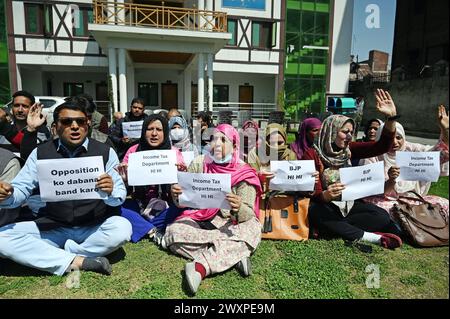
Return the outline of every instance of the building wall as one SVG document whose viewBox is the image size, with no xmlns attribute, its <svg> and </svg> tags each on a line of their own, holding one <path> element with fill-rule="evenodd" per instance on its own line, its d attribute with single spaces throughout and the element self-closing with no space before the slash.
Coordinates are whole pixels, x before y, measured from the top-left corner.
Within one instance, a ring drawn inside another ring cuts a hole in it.
<svg viewBox="0 0 450 319">
<path fill-rule="evenodd" d="M 5 6 L 4 1 L 0 1 L 0 106 L 1 106 L 9 101 L 11 95 L 10 88 L 9 80 L 8 59 L 8 50 L 6 32 Z"/>
</svg>

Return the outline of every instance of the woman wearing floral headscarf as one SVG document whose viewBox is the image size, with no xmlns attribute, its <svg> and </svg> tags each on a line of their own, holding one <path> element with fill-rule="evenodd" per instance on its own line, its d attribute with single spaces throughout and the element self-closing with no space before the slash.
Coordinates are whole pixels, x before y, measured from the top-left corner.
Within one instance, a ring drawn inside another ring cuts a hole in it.
<svg viewBox="0 0 450 319">
<path fill-rule="evenodd" d="M 207 276 L 225 271 L 235 266 L 245 276 L 250 275 L 251 271 L 249 256 L 255 251 L 261 239 L 261 226 L 258 219 L 261 188 L 259 180 L 254 169 L 239 159 L 240 141 L 238 133 L 231 125 L 221 124 L 215 129 L 209 154 L 198 156 L 189 167 L 189 171 L 196 173 L 210 173 L 231 174 L 232 193 L 226 195 L 232 210 L 218 209 L 185 210 L 177 220 L 167 228 L 163 241 L 163 246 L 167 246 L 171 251 L 192 260 L 185 267 L 185 278 L 191 292 L 195 294 L 203 278 Z M 174 202 L 178 203 L 178 197 L 183 191 L 178 184 L 172 186 L 172 194 Z"/>
<path fill-rule="evenodd" d="M 400 169 L 396 164 L 396 151 L 419 152 L 425 152 L 436 151 L 440 152 L 441 176 L 448 176 L 449 146 L 449 118 L 444 107 L 440 106 L 438 110 L 438 123 L 441 131 L 440 138 L 437 144 L 433 146 L 407 142 L 404 128 L 400 123 L 396 123 L 396 135 L 394 143 L 389 152 L 380 156 L 366 159 L 362 161 L 362 165 L 383 161 L 385 169 L 385 196 L 372 196 L 364 200 L 367 202 L 372 203 L 384 209 L 390 213 L 392 212 L 392 208 L 397 202 L 396 198 L 400 195 L 411 197 L 416 197 L 408 192 L 415 192 L 422 196 L 427 201 L 441 206 L 448 220 L 449 212 L 449 201 L 447 199 L 427 194 L 432 182 L 410 181 L 398 181 L 397 179 L 400 173 Z M 415 201 L 404 199 L 414 205 Z M 376 140 L 380 140 L 380 134 L 377 134 Z"/>
<path fill-rule="evenodd" d="M 340 183 L 339 169 L 344 167 L 351 166 L 350 157 L 363 158 L 375 156 L 385 153 L 391 148 L 395 134 L 395 124 L 396 108 L 390 94 L 382 90 L 378 90 L 376 94 L 377 104 L 377 110 L 388 118 L 378 142 L 351 142 L 356 125 L 353 120 L 342 115 L 333 115 L 325 119 L 322 123 L 318 145 L 304 153 L 303 159 L 315 160 L 316 168 L 320 173 L 321 182 L 316 183 L 313 202 L 309 210 L 309 222 L 320 234 L 325 233 L 352 241 L 361 240 L 378 244 L 386 248 L 394 249 L 402 245 L 401 239 L 396 235 L 400 232 L 391 220 L 388 213 L 382 209 L 374 205 L 366 203 L 360 200 L 354 201 L 341 201 L 341 195 L 346 186 Z"/>
<path fill-rule="evenodd" d="M 170 138 L 172 145 L 177 148 L 180 152 L 193 151 L 195 158 L 198 154 L 198 149 L 191 143 L 190 138 L 189 129 L 186 121 L 184 118 L 177 116 L 171 117 L 168 124 L 170 133 Z"/>
</svg>

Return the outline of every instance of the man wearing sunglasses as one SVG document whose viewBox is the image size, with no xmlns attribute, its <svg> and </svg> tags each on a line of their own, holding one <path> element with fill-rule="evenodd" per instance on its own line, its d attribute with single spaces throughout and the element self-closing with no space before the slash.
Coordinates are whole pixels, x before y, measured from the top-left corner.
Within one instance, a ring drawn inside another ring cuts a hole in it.
<svg viewBox="0 0 450 319">
<path fill-rule="evenodd" d="M 118 120 L 116 124 L 110 127 L 110 133 L 109 137 L 113 142 L 116 147 L 117 153 L 121 161 L 127 150 L 132 146 L 138 143 L 140 139 L 132 138 L 125 136 L 124 137 L 122 123 L 126 122 L 130 122 L 143 121 L 149 116 L 144 113 L 145 107 L 145 103 L 143 99 L 139 98 L 134 98 L 131 103 L 130 112 L 126 112 L 124 118 Z"/>
<path fill-rule="evenodd" d="M 35 97 L 30 93 L 26 91 L 16 91 L 12 97 L 12 121 L 10 124 L 6 118 L 6 112 L 0 108 L 0 135 L 2 135 L 13 145 L 9 148 L 14 152 L 19 152 L 23 137 L 27 130 L 36 131 L 37 139 L 38 144 L 43 142 L 49 139 L 51 135 L 49 129 L 44 125 L 34 128 L 29 128 L 27 125 L 27 118 L 30 109 L 35 103 Z"/>
<path fill-rule="evenodd" d="M 87 137 L 89 122 L 85 106 L 79 103 L 69 101 L 55 108 L 54 117 L 58 138 L 39 145 L 30 155 L 24 167 L 11 184 L 0 181 L 0 207 L 11 208 L 20 206 L 24 202 L 34 193 L 38 192 L 37 160 L 102 156 L 106 174 L 99 176 L 96 187 L 108 195 L 106 199 L 83 199 L 68 201 L 34 203 L 32 209 L 38 218 L 32 222 L 23 222 L 11 224 L 0 228 L 0 256 L 28 266 L 58 275 L 62 275 L 74 269 L 97 272 L 108 276 L 111 272 L 111 266 L 107 258 L 102 257 L 112 252 L 129 240 L 131 236 L 131 225 L 126 219 L 120 216 L 120 205 L 125 201 L 126 189 L 120 176 L 114 169 L 119 163 L 116 153 L 109 146 Z"/>
</svg>

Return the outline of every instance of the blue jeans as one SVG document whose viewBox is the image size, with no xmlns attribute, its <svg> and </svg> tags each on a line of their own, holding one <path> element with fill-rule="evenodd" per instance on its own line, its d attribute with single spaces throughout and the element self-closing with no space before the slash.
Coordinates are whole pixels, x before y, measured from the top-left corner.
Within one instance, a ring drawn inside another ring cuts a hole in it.
<svg viewBox="0 0 450 319">
<path fill-rule="evenodd" d="M 136 201 L 132 200 L 126 200 L 121 209 L 121 213 L 122 217 L 126 218 L 132 225 L 132 229 L 131 242 L 135 243 L 137 242 L 147 235 L 149 231 L 156 227 L 158 230 L 165 231 L 166 227 L 174 221 L 181 213 L 184 209 L 175 206 L 171 206 L 165 210 L 160 213 L 160 214 L 150 221 L 144 218 L 140 214 L 140 209 Z"/>
<path fill-rule="evenodd" d="M 20 264 L 59 275 L 63 275 L 71 264 L 75 256 L 94 257 L 104 256 L 114 251 L 130 240 L 132 230 L 129 222 L 125 219 L 119 216 L 112 216 L 99 225 L 83 227 L 76 227 L 68 228 L 62 227 L 47 231 L 40 231 L 34 222 L 23 222 L 6 225 L 0 228 L 0 257 L 8 258 Z"/>
</svg>

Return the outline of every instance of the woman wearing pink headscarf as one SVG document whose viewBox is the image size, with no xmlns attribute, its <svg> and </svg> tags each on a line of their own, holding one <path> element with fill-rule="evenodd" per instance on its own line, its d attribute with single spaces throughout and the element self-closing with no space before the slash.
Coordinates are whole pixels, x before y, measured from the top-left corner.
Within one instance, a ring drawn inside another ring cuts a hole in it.
<svg viewBox="0 0 450 319">
<path fill-rule="evenodd" d="M 316 118 L 308 118 L 303 121 L 299 129 L 295 142 L 290 145 L 291 150 L 297 155 L 297 159 L 301 161 L 303 154 L 313 147 L 315 137 L 319 135 L 321 124 L 322 124 L 320 120 Z"/>
<path fill-rule="evenodd" d="M 203 278 L 209 275 L 223 272 L 235 266 L 245 276 L 250 275 L 251 269 L 249 257 L 256 249 L 261 239 L 261 226 L 258 219 L 259 211 L 259 200 L 261 196 L 261 186 L 255 170 L 239 159 L 239 148 L 240 142 L 238 133 L 231 125 L 221 124 L 215 130 L 211 145 L 210 153 L 197 157 L 191 164 L 188 171 L 195 173 L 212 173 L 231 174 L 232 193 L 226 195 L 232 210 L 218 209 L 186 210 L 167 228 L 163 241 L 163 245 L 167 246 L 171 251 L 194 261 L 186 264 L 185 269 L 185 278 L 191 293 L 195 294 Z M 178 205 L 178 198 L 182 191 L 181 187 L 177 184 L 172 186 L 172 194 L 174 202 Z"/>
</svg>

